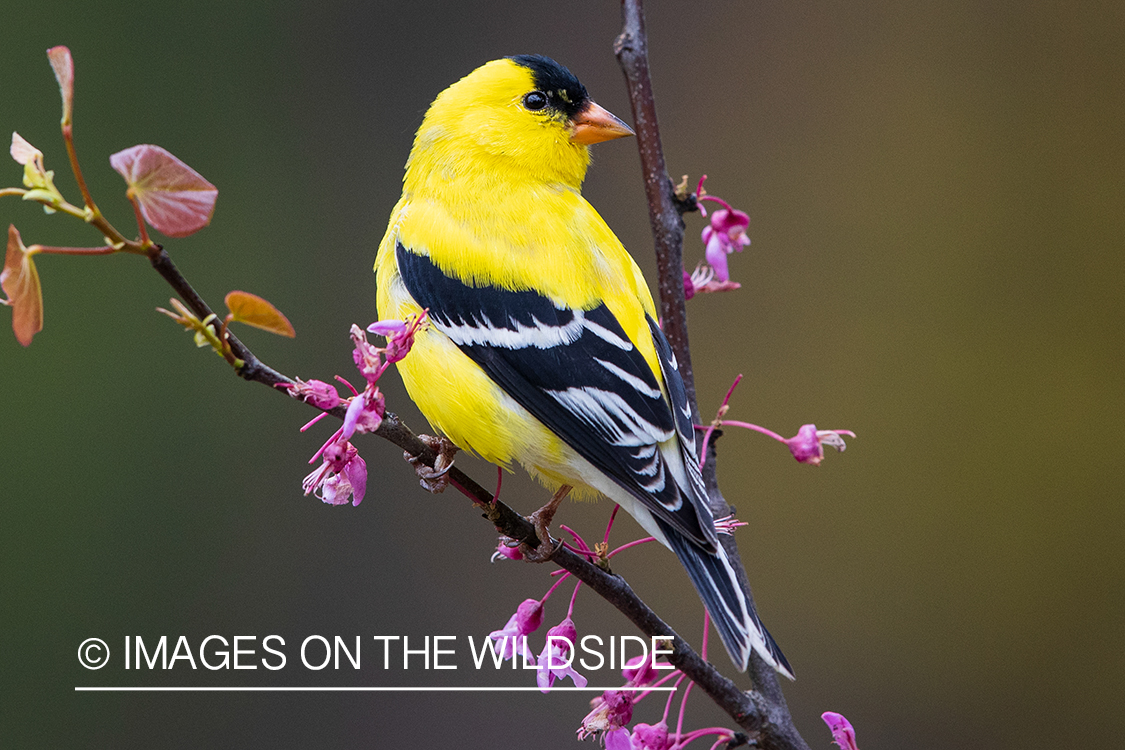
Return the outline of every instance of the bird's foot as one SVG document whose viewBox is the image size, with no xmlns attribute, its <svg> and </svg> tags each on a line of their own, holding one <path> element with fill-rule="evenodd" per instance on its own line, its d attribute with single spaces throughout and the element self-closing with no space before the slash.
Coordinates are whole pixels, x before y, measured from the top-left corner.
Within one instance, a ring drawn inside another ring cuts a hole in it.
<svg viewBox="0 0 1125 750">
<path fill-rule="evenodd" d="M 454 464 L 454 455 L 458 449 L 454 444 L 444 437 L 427 435 L 420 435 L 419 439 L 429 448 L 435 452 L 437 456 L 433 467 L 428 466 L 417 457 L 404 451 L 404 458 L 415 467 L 415 471 L 423 488 L 432 493 L 437 494 L 443 492 L 448 485 L 449 481 L 447 474 Z"/>
<path fill-rule="evenodd" d="M 527 559 L 537 562 L 549 561 L 562 545 L 562 540 L 553 540 L 549 533 L 549 526 L 558 508 L 562 501 L 573 488 L 569 485 L 561 485 L 550 501 L 527 518 L 535 528 L 540 545 L 533 549 L 524 544 L 519 547 Z"/>
</svg>

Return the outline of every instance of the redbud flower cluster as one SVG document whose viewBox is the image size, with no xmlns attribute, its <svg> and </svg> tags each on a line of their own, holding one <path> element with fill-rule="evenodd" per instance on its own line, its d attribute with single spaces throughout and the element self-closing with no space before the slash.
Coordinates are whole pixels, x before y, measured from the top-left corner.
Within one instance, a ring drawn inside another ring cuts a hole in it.
<svg viewBox="0 0 1125 750">
<path fill-rule="evenodd" d="M 355 433 L 369 433 L 378 430 L 385 413 L 385 399 L 377 384 L 382 374 L 394 363 L 402 360 L 410 351 L 417 333 L 427 322 L 427 314 L 423 313 L 408 320 L 379 321 L 370 325 L 366 331 L 387 337 L 389 341 L 385 347 L 377 347 L 367 341 L 366 332 L 353 324 L 350 334 L 354 345 L 353 360 L 367 384 L 361 393 L 344 379 L 338 377 L 354 394 L 348 399 L 341 398 L 335 386 L 320 380 L 299 381 L 287 387 L 288 394 L 327 411 L 347 402 L 343 424 L 314 455 L 309 463 L 321 459 L 323 463 L 303 480 L 304 495 L 314 494 L 327 504 L 340 505 L 352 500 L 352 505 L 358 505 L 365 495 L 367 476 L 366 464 L 350 441 Z M 322 414 L 302 427 L 303 432 L 326 415 Z"/>
<path fill-rule="evenodd" d="M 712 212 L 708 225 L 702 230 L 701 238 L 704 245 L 706 262 L 698 265 L 692 273 L 683 272 L 685 298 L 690 299 L 699 293 L 710 293 L 740 289 L 741 285 L 730 278 L 727 256 L 736 251 L 740 251 L 751 242 L 746 233 L 750 220 L 747 213 L 733 208 L 729 203 L 721 198 L 706 193 L 702 185 L 708 176 L 702 175 L 696 191 L 696 203 L 702 216 L 709 216 L 703 201 L 717 202 L 722 206 Z"/>
<path fill-rule="evenodd" d="M 597 738 L 607 750 L 678 750 L 699 739 L 707 737 L 717 746 L 735 739 L 736 733 L 722 726 L 688 731 L 683 730 L 684 713 L 691 683 L 683 690 L 679 718 L 674 729 L 669 728 L 668 719 L 673 697 L 686 676 L 667 662 L 655 662 L 655 654 L 646 654 L 628 660 L 621 672 L 626 682 L 619 688 L 605 691 L 591 701 L 591 710 L 582 721 L 577 733 L 578 739 Z M 536 666 L 537 684 L 542 692 L 548 693 L 556 682 L 569 677 L 578 688 L 588 685 L 587 678 L 574 670 L 574 646 L 578 641 L 578 632 L 573 617 L 576 596 L 581 584 L 576 585 L 566 615 L 560 623 L 547 631 L 546 644 L 536 660 L 528 644 L 528 637 L 542 626 L 544 605 L 553 592 L 571 575 L 558 570 L 559 579 L 541 599 L 525 599 L 503 628 L 488 634 L 495 654 L 502 659 L 522 658 L 525 664 Z M 655 540 L 650 537 L 629 542 L 607 553 L 608 539 L 618 508 L 614 508 L 603 541 L 592 549 L 577 533 L 565 526 L 560 526 L 574 537 L 574 545 L 565 545 L 578 554 L 606 560 L 628 549 Z M 645 698 L 657 691 L 669 693 L 661 719 L 654 724 L 638 723 L 631 726 L 635 707 Z M 492 559 L 523 559 L 523 554 L 511 539 L 501 538 Z M 745 524 L 729 518 L 723 520 L 723 533 L 733 533 L 734 529 Z M 704 635 L 704 655 L 705 659 L 707 639 Z M 705 615 L 704 630 L 710 627 Z M 663 686 L 674 681 L 672 689 Z"/>
</svg>

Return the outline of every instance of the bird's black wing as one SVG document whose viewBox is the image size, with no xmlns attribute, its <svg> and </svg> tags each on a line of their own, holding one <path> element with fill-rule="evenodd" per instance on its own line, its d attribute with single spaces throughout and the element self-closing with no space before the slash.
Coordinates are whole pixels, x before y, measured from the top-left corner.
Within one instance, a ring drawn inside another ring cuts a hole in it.
<svg viewBox="0 0 1125 750">
<path fill-rule="evenodd" d="M 644 504 L 657 517 L 705 550 L 715 551 L 716 545 L 712 516 L 701 500 L 691 421 L 678 371 L 666 362 L 672 353 L 654 321 L 649 320 L 662 362 L 663 376 L 678 413 L 674 414 L 652 370 L 605 304 L 588 311 L 560 306 L 533 290 L 509 290 L 487 285 L 475 286 L 446 274 L 427 257 L 397 245 L 396 252 L 399 273 L 409 293 L 419 305 L 429 310 L 430 320 L 510 396 L 584 458 Z M 678 482 L 659 447 L 677 435 L 688 476 Z"/>
</svg>

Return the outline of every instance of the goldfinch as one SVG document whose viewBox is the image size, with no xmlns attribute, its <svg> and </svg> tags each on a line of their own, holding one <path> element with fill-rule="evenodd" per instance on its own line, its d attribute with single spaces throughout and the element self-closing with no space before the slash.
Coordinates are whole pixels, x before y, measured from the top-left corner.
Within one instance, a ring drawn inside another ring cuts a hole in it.
<svg viewBox="0 0 1125 750">
<path fill-rule="evenodd" d="M 433 428 L 459 446 L 505 468 L 517 461 L 550 488 L 572 486 L 577 495 L 601 493 L 620 505 L 679 558 L 702 599 L 734 663 L 745 671 L 752 648 L 776 670 L 792 677 L 791 668 L 744 595 L 717 536 L 698 465 L 695 435 L 676 360 L 661 330 L 651 294 L 635 262 L 580 190 L 590 159 L 590 144 L 633 134 L 624 123 L 590 99 L 584 86 L 565 68 L 545 56 L 523 55 L 488 62 L 441 93 L 424 116 L 407 163 L 402 197 L 394 209 L 376 258 L 379 317 L 402 319 L 428 309 L 431 325 L 418 333 L 411 354 L 398 364 L 406 388 Z"/>
</svg>

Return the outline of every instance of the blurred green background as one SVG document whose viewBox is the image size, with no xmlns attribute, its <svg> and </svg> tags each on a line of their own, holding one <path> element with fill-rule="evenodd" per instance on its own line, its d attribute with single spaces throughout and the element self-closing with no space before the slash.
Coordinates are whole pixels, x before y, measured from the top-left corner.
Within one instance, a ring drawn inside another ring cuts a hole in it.
<svg viewBox="0 0 1125 750">
<path fill-rule="evenodd" d="M 689 303 L 702 410 L 713 410 L 736 373 L 746 373 L 730 414 L 792 435 L 804 421 L 860 434 L 818 469 L 796 465 L 782 446 L 733 430 L 720 443 L 722 485 L 748 526 L 737 535 L 763 616 L 799 674 L 785 694 L 810 746 L 830 746 L 821 711 L 841 711 L 855 723 L 861 748 L 1111 747 L 1119 744 L 1125 605 L 1120 425 L 1125 422 L 1124 332 L 1125 6 L 1119 3 L 650 3 L 650 53 L 670 173 L 711 174 L 708 188 L 750 212 L 752 246 L 731 262 L 743 290 Z M 0 333 L 0 484 L 2 488 L 0 742 L 6 747 L 570 747 L 589 697 L 578 694 L 75 694 L 75 685 L 252 685 L 531 684 L 524 675 L 378 670 L 368 641 L 364 670 L 309 672 L 296 664 L 296 646 L 306 635 L 480 635 L 502 626 L 519 601 L 547 589 L 547 568 L 487 562 L 494 536 L 460 496 L 423 494 L 395 448 L 374 439 L 360 443 L 373 477 L 362 506 L 332 508 L 300 495 L 307 460 L 331 430 L 297 431 L 312 411 L 245 382 L 154 310 L 171 292 L 139 258 L 40 258 L 47 326 L 28 350 Z M 108 154 L 141 142 L 165 146 L 221 189 L 212 227 L 166 246 L 188 277 L 214 305 L 234 287 L 264 295 L 288 314 L 299 332 L 293 342 L 250 331 L 242 339 L 281 371 L 305 377 L 352 376 L 347 326 L 375 319 L 373 256 L 396 198 L 413 131 L 436 93 L 487 59 L 538 51 L 571 66 L 601 105 L 632 119 L 611 45 L 620 25 L 617 3 L 354 2 L 13 4 L 4 10 L 5 43 L 0 48 L 0 132 L 16 130 L 45 152 L 65 195 L 78 201 L 58 130 L 58 93 L 43 50 L 66 43 L 77 59 L 76 138 L 88 181 L 106 215 L 127 232 L 133 220 Z M 123 636 L 284 635 L 291 663 L 281 672 L 123 671 Z M 585 191 L 653 280 L 650 234 L 634 143 L 599 145 Z M 685 577 L 665 550 L 641 548 L 614 566 L 680 632 L 698 639 L 701 611 Z M 9 198 L 0 200 L 0 222 L 17 224 L 28 244 L 97 244 L 88 228 Z M 633 633 L 621 615 L 580 592 L 575 616 L 580 633 Z M 566 506 L 561 521 L 599 538 L 609 504 Z M 108 668 L 89 673 L 75 661 L 79 642 L 94 635 L 116 650 Z M 522 474 L 505 481 L 505 499 L 528 512 L 545 497 Z M 386 386 L 390 405 L 418 429 L 424 423 L 392 375 Z M 725 722 L 698 694 L 689 703 L 688 727 Z M 699 217 L 688 217 L 687 259 L 702 258 Z M 564 615 L 567 585 L 547 609 L 548 626 Z M 465 458 L 471 473 L 488 486 L 494 470 Z M 654 699 L 635 718 L 653 723 L 661 711 Z M 19 184 L 19 167 L 10 163 L 0 184 Z M 621 542 L 638 532 L 630 522 L 614 532 Z"/>
</svg>

